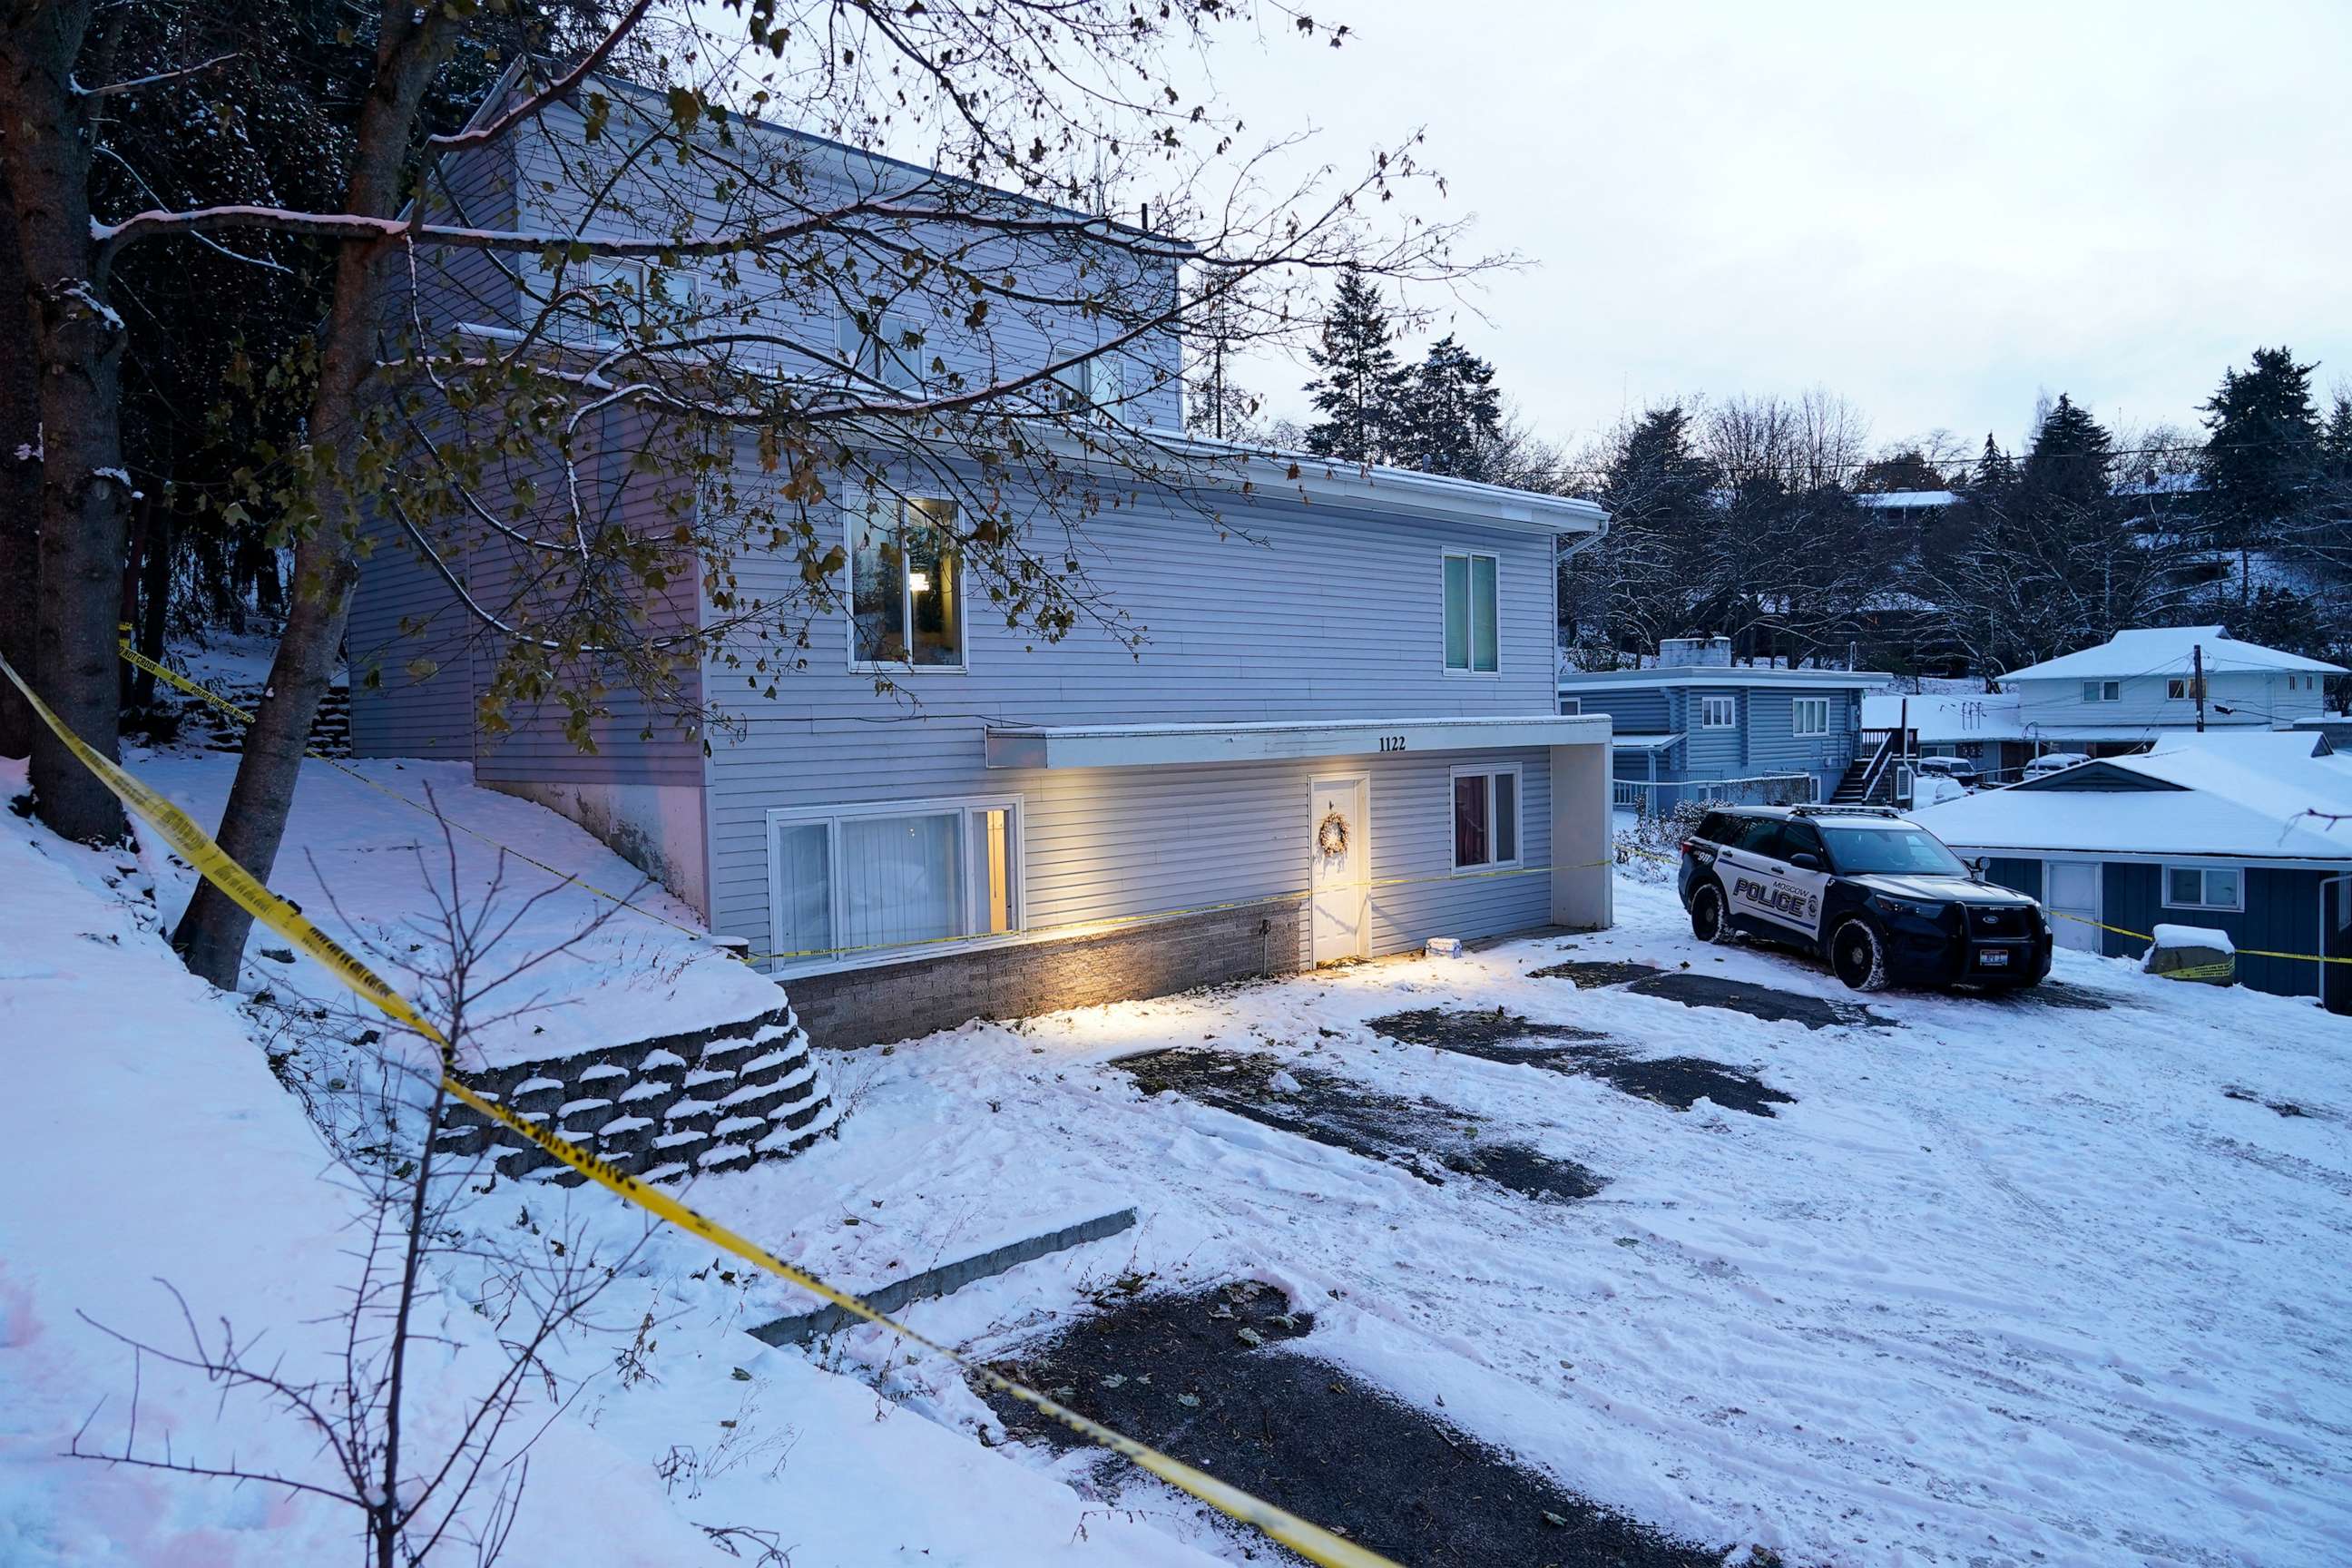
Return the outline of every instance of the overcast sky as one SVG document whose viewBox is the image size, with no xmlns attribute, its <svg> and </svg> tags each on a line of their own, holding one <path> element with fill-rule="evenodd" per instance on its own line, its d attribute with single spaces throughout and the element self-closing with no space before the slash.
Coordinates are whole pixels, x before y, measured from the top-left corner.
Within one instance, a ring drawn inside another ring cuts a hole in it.
<svg viewBox="0 0 2352 1568">
<path fill-rule="evenodd" d="M 2190 425 L 2225 365 L 2279 341 L 2321 363 L 2319 389 L 2352 376 L 2352 4 L 2005 5 L 1507 4 L 1501 0 L 1337 0 L 1312 12 L 1351 24 L 1354 39 L 1338 51 L 1271 35 L 1263 49 L 1234 42 L 1213 58 L 1222 95 L 1262 136 L 1313 126 L 1323 157 L 1346 165 L 1417 123 L 1453 187 L 1448 211 L 1475 215 L 1474 247 L 1520 253 L 1530 266 L 1490 279 L 1455 324 L 1545 436 L 1574 445 L 1630 409 L 1681 393 L 1792 393 L 1822 384 L 1864 406 L 1878 443 L 1948 427 L 1972 447 L 1989 431 L 2017 443 L 2042 393 L 2069 392 L 2105 419 Z M 1267 365 L 1263 390 L 1278 414 L 1305 413 L 1298 371 Z"/>
</svg>

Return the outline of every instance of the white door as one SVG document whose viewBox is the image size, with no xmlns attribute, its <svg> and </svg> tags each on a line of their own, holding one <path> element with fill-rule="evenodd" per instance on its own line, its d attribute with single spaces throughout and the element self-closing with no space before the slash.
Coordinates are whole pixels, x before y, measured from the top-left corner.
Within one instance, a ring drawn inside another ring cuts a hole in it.
<svg viewBox="0 0 2352 1568">
<path fill-rule="evenodd" d="M 1310 785 L 1309 843 L 1312 962 L 1318 965 L 1348 958 L 1369 956 L 1369 779 L 1358 774 L 1315 779 Z"/>
<path fill-rule="evenodd" d="M 2053 916 L 2053 940 L 2060 946 L 2096 953 L 2101 952 L 2101 932 L 2096 925 L 2088 923 L 2101 919 L 2101 868 L 2098 862 L 2052 859 L 2044 862 L 2044 905 Z"/>
<path fill-rule="evenodd" d="M 1822 850 L 1819 836 L 1808 824 L 1783 824 L 1769 819 L 1748 819 L 1742 823 L 1741 842 L 1718 853 L 1717 865 L 1727 894 L 1729 910 L 1814 938 L 1819 937 L 1824 891 L 1830 878 L 1821 868 Z M 1793 865 L 1789 857 L 1799 849 L 1812 855 L 1817 862 L 1813 870 Z"/>
</svg>

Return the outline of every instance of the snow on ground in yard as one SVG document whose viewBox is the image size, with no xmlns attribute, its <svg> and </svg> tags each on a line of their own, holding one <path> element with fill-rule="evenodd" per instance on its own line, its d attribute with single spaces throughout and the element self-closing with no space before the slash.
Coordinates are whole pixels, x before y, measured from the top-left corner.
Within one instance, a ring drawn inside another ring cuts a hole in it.
<svg viewBox="0 0 2352 1568">
<path fill-rule="evenodd" d="M 297 1101 L 273 1080 L 245 1010 L 184 973 L 165 948 L 140 865 L 130 854 L 68 847 L 15 815 L 0 815 L 0 1037 L 9 1073 L 0 1115 L 9 1187 L 0 1209 L 0 1561 L 13 1568 L 260 1568 L 355 1557 L 354 1516 L 341 1503 L 63 1458 L 78 1428 L 101 1451 L 125 1441 L 133 1357 L 79 1315 L 176 1352 L 187 1342 L 167 1280 L 209 1334 L 224 1317 L 298 1377 L 331 1371 L 342 1296 L 353 1284 L 356 1201 Z M 707 1248 L 664 1231 L 625 1269 L 596 1310 L 618 1333 L 574 1334 L 544 1358 L 554 1397 L 535 1379 L 500 1465 L 530 1439 L 528 1484 L 505 1562 L 663 1567 L 760 1559 L 749 1537 L 731 1560 L 697 1526 L 745 1526 L 789 1549 L 794 1568 L 856 1568 L 895 1563 L 1013 1568 L 1061 1563 L 1196 1564 L 1204 1559 L 1159 1531 L 1108 1513 L 1058 1481 L 882 1399 L 867 1385 L 751 1340 L 740 1273 Z M 335 1479 L 307 1433 L 151 1356 L 139 1367 L 141 1452 L 264 1468 L 310 1482 Z M 411 1453 L 436 1451 L 497 1358 L 474 1304 L 488 1288 L 453 1259 L 454 1277 L 433 1277 L 409 1416 Z M 642 1234 L 631 1212 L 597 1188 L 571 1192 L 476 1177 L 486 1192 L 460 1218 L 484 1237 L 512 1231 L 525 1212 L 551 1236 L 571 1227 L 609 1258 Z M 615 1356 L 648 1312 L 642 1378 L 623 1378 Z M 0 799 L 22 792 L 23 763 L 0 761 Z M 838 1223 L 831 1211 L 797 1216 L 777 1228 Z"/>
<path fill-rule="evenodd" d="M 450 850 L 428 805 L 475 835 L 454 833 L 457 888 L 471 905 L 500 877 L 510 900 L 548 891 L 508 938 L 508 950 L 523 955 L 561 946 L 608 912 L 611 918 L 571 951 L 537 968 L 501 1005 L 537 999 L 526 1015 L 487 1025 L 472 1042 L 478 1062 L 550 1058 L 744 1019 L 778 1004 L 775 985 L 708 942 L 698 915 L 574 824 L 536 805 L 475 785 L 467 763 L 359 760 L 339 767 L 306 760 L 270 886 L 400 989 L 417 991 L 397 970 L 412 962 L 433 910 L 431 889 L 451 886 Z M 208 831 L 216 826 L 239 760 L 234 755 L 131 754 L 131 771 L 187 810 Z M 336 989 L 324 972 L 308 961 L 275 962 L 265 953 L 288 951 L 283 938 L 257 925 L 247 948 L 247 990 L 259 984 L 324 996 Z M 194 874 L 157 853 L 148 855 L 169 920 L 175 921 L 194 887 Z M 632 903 L 629 910 L 522 859 L 505 858 L 488 838 Z"/>
<path fill-rule="evenodd" d="M 1769 1545 L 1801 1563 L 2344 1563 L 2352 1546 L 2352 1023 L 2300 1002 L 2142 977 L 2129 963 L 2061 952 L 2054 995 L 2106 1008 L 1889 992 L 1870 1004 L 1900 1027 L 1814 1029 L 1527 973 L 1564 958 L 1626 957 L 1833 999 L 1849 995 L 1812 963 L 1767 950 L 1696 945 L 1662 874 L 1622 876 L 1615 931 L 1506 943 L 1454 961 L 1410 960 L 1242 988 L 959 1029 L 836 1064 L 858 1101 L 843 1134 L 787 1165 L 707 1183 L 697 1199 L 734 1223 L 801 1237 L 812 1215 L 849 1218 L 823 1251 L 845 1276 L 870 1281 L 967 1250 L 940 1236 L 987 1231 L 997 1210 L 1139 1208 L 1140 1227 L 910 1310 L 916 1324 L 995 1355 L 1087 1310 L 1083 1297 L 1131 1268 L 1174 1287 L 1250 1274 L 1281 1285 L 1318 1315 L 1308 1350 L 1547 1468 L 1570 1489 L 1705 1542 Z M 1454 1176 L 1444 1186 L 1173 1096 L 1145 1099 L 1110 1059 L 1159 1047 L 1249 1048 L 1459 1110 L 1465 1126 L 1591 1166 L 1610 1185 L 1582 1204 L 1538 1204 Z M 1698 1055 L 1750 1069 L 1798 1100 L 1769 1121 L 1701 1104 L 1683 1114 L 1589 1079 L 1391 1043 L 1363 1022 L 1403 1008 L 1496 1008 L 1594 1029 L 1643 1056 Z M 893 1363 L 893 1384 L 947 1418 L 978 1424 L 986 1413 L 950 1379 L 858 1330 L 834 1352 Z M 1123 1497 L 1200 1540 L 1192 1507 L 1141 1482 Z M 1075 1476 L 1085 1459 L 1030 1460 Z"/>
</svg>

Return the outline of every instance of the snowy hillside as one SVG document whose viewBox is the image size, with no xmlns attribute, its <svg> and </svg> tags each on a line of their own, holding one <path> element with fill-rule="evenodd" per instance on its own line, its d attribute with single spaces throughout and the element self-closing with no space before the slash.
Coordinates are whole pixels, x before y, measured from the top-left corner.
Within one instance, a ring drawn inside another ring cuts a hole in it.
<svg viewBox="0 0 2352 1568">
<path fill-rule="evenodd" d="M 247 1012 L 184 974 L 162 942 L 145 875 L 134 857 L 70 847 L 11 814 L 0 817 L 0 1024 L 11 1083 L 0 1107 L 10 1198 L 0 1209 L 0 1562 L 19 1568 L 201 1563 L 220 1567 L 350 1561 L 359 1529 L 352 1507 L 320 1496 L 66 1457 L 70 1448 L 262 1472 L 335 1489 L 336 1471 L 310 1433 L 262 1401 L 128 1348 L 121 1336 L 184 1355 L 192 1327 L 216 1347 L 226 1327 L 290 1378 L 334 1376 L 366 1206 L 262 1048 L 285 1045 L 278 1014 Z M 749 1338 L 745 1280 L 666 1235 L 640 1247 L 583 1327 L 551 1347 L 488 1469 L 522 1485 L 510 1561 L 656 1565 L 730 1561 L 709 1530 L 727 1530 L 746 1562 L 768 1542 L 792 1550 L 794 1563 L 1194 1563 L 1198 1555 L 1157 1533 L 1089 1510 L 1070 1490 L 808 1362 Z M 414 1452 L 446 1445 L 500 1357 L 496 1270 L 451 1268 L 432 1277 L 410 1405 Z M 492 1182 L 458 1217 L 486 1245 L 509 1234 L 619 1260 L 644 1237 L 609 1195 Z M 829 1212 L 768 1210 L 754 1229 L 774 1239 L 834 1221 Z M 22 763 L 1 763 L 0 795 L 22 790 Z M 174 763 L 142 767 L 184 785 Z"/>
</svg>

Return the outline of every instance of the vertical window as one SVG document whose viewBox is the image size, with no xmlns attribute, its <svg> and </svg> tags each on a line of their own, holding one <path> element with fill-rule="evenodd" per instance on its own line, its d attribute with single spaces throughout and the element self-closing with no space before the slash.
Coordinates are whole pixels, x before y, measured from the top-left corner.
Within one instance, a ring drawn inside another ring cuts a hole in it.
<svg viewBox="0 0 2352 1568">
<path fill-rule="evenodd" d="M 1709 729 L 1737 727 L 1737 700 L 1729 695 L 1704 696 L 1701 700 L 1700 727 Z"/>
<path fill-rule="evenodd" d="M 801 967 L 965 937 L 1011 933 L 1020 929 L 1018 802 L 1012 801 L 950 801 L 771 813 L 771 866 L 774 933 L 782 963 Z"/>
<path fill-rule="evenodd" d="M 1456 673 L 1495 673 L 1499 669 L 1498 599 L 1498 558 L 1493 554 L 1447 552 L 1443 558 L 1444 668 Z"/>
<path fill-rule="evenodd" d="M 891 312 L 845 311 L 837 320 L 838 347 L 842 360 L 859 375 L 862 391 L 874 391 L 877 384 L 892 391 L 912 393 L 920 385 L 921 340 L 906 318 Z"/>
<path fill-rule="evenodd" d="M 1798 698 L 1792 700 L 1792 733 L 1799 737 L 1825 736 L 1829 731 L 1829 700 L 1825 698 Z"/>
<path fill-rule="evenodd" d="M 2244 909 L 2242 870 L 2238 868 L 2173 867 L 2166 867 L 2164 905 L 2172 908 L 2238 910 Z"/>
<path fill-rule="evenodd" d="M 962 668 L 964 659 L 961 575 L 954 502 L 930 499 L 905 499 L 876 495 L 854 517 L 850 552 L 851 659 L 856 667 L 889 666 L 914 668 Z"/>
<path fill-rule="evenodd" d="M 1458 770 L 1453 773 L 1454 868 L 1458 871 L 1511 867 L 1519 863 L 1519 771 L 1515 768 Z"/>
</svg>

